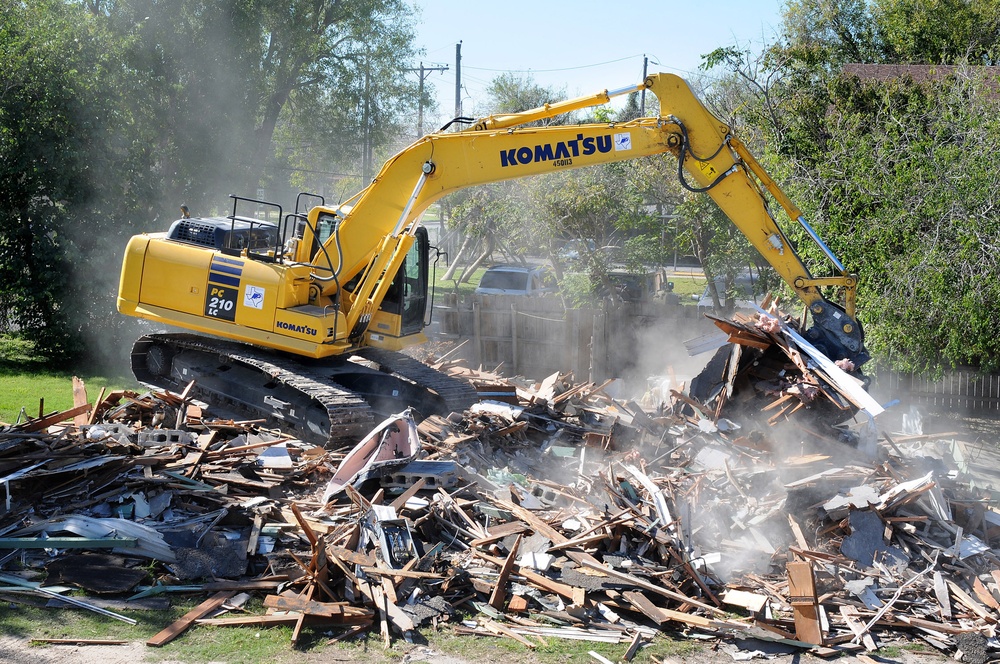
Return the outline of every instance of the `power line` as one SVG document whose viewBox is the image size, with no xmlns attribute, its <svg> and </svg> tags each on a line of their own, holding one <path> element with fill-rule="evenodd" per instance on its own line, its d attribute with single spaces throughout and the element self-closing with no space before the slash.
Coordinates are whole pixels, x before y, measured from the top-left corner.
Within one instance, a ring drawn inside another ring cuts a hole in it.
<svg viewBox="0 0 1000 664">
<path fill-rule="evenodd" d="M 644 54 L 636 54 L 613 60 L 597 63 L 564 68 L 544 69 L 494 69 L 482 67 L 465 66 L 469 69 L 473 69 L 492 72 L 527 73 L 545 73 L 571 71 L 585 69 L 602 66 L 636 58 L 644 57 Z"/>
<path fill-rule="evenodd" d="M 434 66 L 426 66 L 421 62 L 419 68 L 408 68 L 403 71 L 415 72 L 419 72 L 420 82 L 419 80 L 418 107 L 418 115 L 417 138 L 423 136 L 424 81 L 432 72 L 437 71 L 442 73 L 448 70 L 448 65 Z"/>
</svg>

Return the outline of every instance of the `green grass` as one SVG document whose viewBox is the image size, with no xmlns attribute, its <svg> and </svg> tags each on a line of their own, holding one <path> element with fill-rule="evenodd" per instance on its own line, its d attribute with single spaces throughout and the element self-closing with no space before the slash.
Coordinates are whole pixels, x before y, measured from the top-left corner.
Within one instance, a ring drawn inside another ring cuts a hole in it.
<svg viewBox="0 0 1000 664">
<path fill-rule="evenodd" d="M 132 625 L 85 610 L 44 608 L 22 604 L 13 607 L 7 602 L 0 603 L 0 632 L 10 636 L 30 639 L 51 638 L 108 639 L 144 642 L 182 616 L 205 597 L 198 596 L 178 602 L 168 611 L 135 611 L 115 610 L 118 614 L 137 620 L 137 625 Z M 146 648 L 144 659 L 151 661 L 182 661 L 192 664 L 215 661 L 230 664 L 254 664 L 261 662 L 293 664 L 299 656 L 291 647 L 291 627 L 276 627 L 264 629 L 237 627 L 208 627 L 195 626 L 160 648 Z M 306 628 L 302 636 L 316 646 L 330 638 Z M 38 648 L 47 648 L 43 643 Z"/>
<path fill-rule="evenodd" d="M 699 272 L 685 273 L 681 272 L 676 274 L 669 275 L 668 279 L 674 283 L 674 291 L 678 296 L 682 304 L 690 304 L 695 303 L 691 295 L 701 296 L 704 291 L 706 283 L 703 273 Z"/>
<path fill-rule="evenodd" d="M 163 662 L 250 664 L 269 662 L 276 664 L 300 664 L 304 661 L 348 661 L 375 664 L 393 664 L 418 643 L 438 652 L 474 662 L 516 661 L 528 664 L 561 664 L 572 661 L 593 661 L 587 653 L 592 650 L 613 661 L 618 661 L 627 649 L 627 643 L 612 644 L 547 637 L 534 650 L 508 638 L 456 634 L 449 623 L 442 623 L 437 629 L 427 626 L 418 630 L 412 645 L 393 634 L 390 650 L 384 650 L 377 624 L 352 640 L 330 644 L 329 639 L 342 633 L 343 629 L 304 627 L 296 650 L 291 644 L 292 629 L 286 626 L 263 628 L 193 626 L 163 647 L 144 649 L 144 661 Z M 0 601 L 0 633 L 23 639 L 55 638 L 108 639 L 144 642 L 192 609 L 204 597 L 172 598 L 174 606 L 168 611 L 114 611 L 137 621 L 134 626 L 86 610 L 45 608 L 33 605 L 45 601 L 40 598 L 9 596 Z M 661 633 L 632 660 L 638 664 L 647 664 L 667 658 L 682 658 L 695 655 L 704 648 L 700 643 L 681 638 L 675 639 Z M 257 599 L 246 608 L 253 614 L 262 613 L 261 601 Z M 41 653 L 49 646 L 38 644 Z"/>
<path fill-rule="evenodd" d="M 0 371 L 0 422 L 15 423 L 23 407 L 25 415 L 21 415 L 21 420 L 37 417 L 41 414 L 67 410 L 73 407 L 72 378 L 75 374 L 71 372 L 12 372 Z M 78 376 L 84 381 L 89 402 L 93 403 L 100 391 L 101 387 L 105 387 L 107 392 L 123 389 L 137 389 L 135 381 L 123 377 L 111 378 L 100 376 Z"/>
<path fill-rule="evenodd" d="M 461 270 L 456 270 L 456 280 L 450 280 L 446 281 L 441 278 L 445 271 L 444 269 L 439 269 L 435 286 L 436 294 L 440 296 L 446 293 L 458 293 L 460 299 L 472 294 L 478 286 L 481 278 L 487 268 L 478 268 L 471 276 L 467 282 L 463 283 L 457 283 L 457 279 L 461 274 Z"/>
<path fill-rule="evenodd" d="M 128 368 L 123 366 L 123 375 L 108 377 L 79 372 L 68 369 L 54 369 L 39 360 L 32 343 L 28 340 L 5 336 L 0 338 L 0 422 L 15 423 L 23 408 L 25 415 L 29 418 L 58 411 L 66 410 L 73 407 L 72 379 L 75 374 L 84 381 L 87 391 L 88 401 L 93 402 L 102 387 L 106 387 L 108 392 L 121 389 L 138 389 L 138 384 L 131 378 L 124 375 Z"/>
</svg>

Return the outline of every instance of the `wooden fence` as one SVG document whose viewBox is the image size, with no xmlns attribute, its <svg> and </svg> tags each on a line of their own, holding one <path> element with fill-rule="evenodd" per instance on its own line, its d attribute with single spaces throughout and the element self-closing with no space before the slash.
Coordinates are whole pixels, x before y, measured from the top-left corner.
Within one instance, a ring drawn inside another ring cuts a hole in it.
<svg viewBox="0 0 1000 664">
<path fill-rule="evenodd" d="M 930 406 L 937 409 L 951 409 L 986 413 L 1000 411 L 1000 375 L 990 374 L 982 375 L 972 369 L 964 368 L 955 369 L 937 380 L 911 373 L 903 373 L 874 367 L 867 370 L 872 376 L 872 383 L 869 389 L 877 398 L 900 399 L 914 404 Z"/>
<path fill-rule="evenodd" d="M 717 331 L 714 325 L 703 319 L 692 306 L 667 305 L 660 301 L 637 303 L 607 303 L 600 308 L 584 309 L 564 309 L 561 300 L 555 297 L 529 298 L 521 296 L 469 296 L 462 300 L 453 295 L 446 295 L 444 305 L 435 308 L 442 337 L 467 341 L 460 355 L 487 370 L 499 369 L 506 375 L 519 375 L 538 380 L 555 372 L 573 372 L 577 380 L 599 382 L 608 378 L 632 375 L 640 380 L 647 367 L 636 366 L 638 339 L 643 329 L 667 320 L 677 320 L 678 337 L 664 342 L 680 344 L 701 334 Z M 1000 375 L 980 375 L 973 369 L 957 369 L 938 380 L 877 367 L 874 362 L 864 368 L 871 379 L 869 390 L 876 399 L 886 404 L 894 400 L 941 409 L 960 409 L 971 412 L 1000 413 Z"/>
<path fill-rule="evenodd" d="M 520 375 L 537 379 L 558 371 L 572 371 L 578 380 L 600 381 L 627 373 L 636 359 L 637 335 L 650 324 L 668 319 L 688 319 L 688 324 L 697 325 L 695 308 L 667 304 L 662 301 L 642 302 L 606 303 L 599 308 L 565 309 L 558 297 L 488 296 L 475 295 L 460 301 L 454 296 L 445 296 L 445 306 L 435 309 L 443 337 L 467 340 L 464 356 L 475 364 L 491 370 L 499 367 L 506 375 Z"/>
</svg>

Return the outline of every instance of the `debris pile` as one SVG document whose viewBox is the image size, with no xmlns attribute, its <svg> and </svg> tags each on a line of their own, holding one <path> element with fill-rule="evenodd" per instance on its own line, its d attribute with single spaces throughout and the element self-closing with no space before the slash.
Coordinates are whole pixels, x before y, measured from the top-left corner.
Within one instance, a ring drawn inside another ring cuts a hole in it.
<svg viewBox="0 0 1000 664">
<path fill-rule="evenodd" d="M 594 385 L 557 373 L 536 384 L 442 362 L 440 367 L 474 382 L 484 400 L 466 412 L 414 421 L 409 411 L 391 416 L 353 450 L 326 450 L 267 429 L 261 422 L 215 421 L 183 394 L 120 392 L 68 411 L 0 428 L 0 479 L 5 493 L 0 528 L 0 596 L 16 605 L 28 593 L 130 622 L 121 609 L 155 608 L 175 593 L 207 595 L 203 603 L 147 642 L 161 646 L 194 625 L 292 625 L 295 644 L 304 628 L 334 630 L 336 640 L 376 630 L 385 642 L 436 627 L 474 636 L 513 639 L 530 649 L 553 637 L 619 643 L 626 661 L 661 632 L 709 641 L 736 658 L 788 649 L 827 656 L 878 648 L 892 639 L 920 639 L 941 652 L 973 659 L 996 647 L 994 628 L 1000 617 L 1000 513 L 967 476 L 965 443 L 946 437 L 878 434 L 870 417 L 828 432 L 810 430 L 788 415 L 752 429 L 718 415 L 718 407 L 686 396 L 682 385 L 668 386 L 642 404 L 615 396 L 615 381 Z M 850 380 L 800 358 L 799 375 L 771 396 L 782 406 L 804 380 L 835 399 L 858 399 Z M 794 355 L 802 350 L 787 338 L 737 321 L 743 338 L 765 338 Z M 264 610 L 228 614 L 256 596 Z M 87 590 L 87 599 L 65 594 L 75 586 Z M 418 452 L 397 455 L 413 438 Z"/>
<path fill-rule="evenodd" d="M 803 417 L 812 423 L 833 425 L 850 419 L 860 412 L 871 419 L 883 412 L 883 407 L 867 393 L 865 381 L 849 358 L 829 358 L 800 334 L 800 322 L 779 311 L 775 305 L 767 310 L 762 309 L 753 317 L 737 313 L 730 319 L 708 316 L 723 332 L 687 343 L 690 352 L 699 353 L 721 346 L 703 371 L 693 380 L 688 393 L 695 401 L 698 408 L 713 420 L 726 417 L 740 421 L 749 420 L 770 426 L 793 417 Z M 874 438 L 862 441 L 870 453 L 874 448 Z"/>
</svg>

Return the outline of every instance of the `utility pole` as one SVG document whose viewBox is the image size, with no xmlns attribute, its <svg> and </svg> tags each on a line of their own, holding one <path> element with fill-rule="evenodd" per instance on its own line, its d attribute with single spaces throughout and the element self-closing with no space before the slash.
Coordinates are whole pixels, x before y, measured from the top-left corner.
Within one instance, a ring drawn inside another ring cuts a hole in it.
<svg viewBox="0 0 1000 664">
<path fill-rule="evenodd" d="M 456 62 L 455 69 L 456 73 L 455 94 L 455 118 L 462 117 L 461 77 L 461 48 L 462 42 L 460 41 L 456 46 Z"/>
<path fill-rule="evenodd" d="M 371 104 L 370 100 L 371 90 L 370 52 L 366 50 L 364 89 L 363 118 L 363 126 L 362 183 L 362 187 L 366 187 L 369 183 L 372 176 L 372 172 L 373 152 L 371 142 L 372 138 L 371 133 Z"/>
<path fill-rule="evenodd" d="M 420 78 L 419 83 L 418 114 L 417 139 L 424 135 L 423 129 L 424 93 L 424 82 L 427 76 L 432 72 L 437 71 L 442 73 L 448 70 L 448 65 L 433 67 L 427 67 L 421 62 L 419 68 L 409 68 L 404 71 L 418 71 Z"/>
<path fill-rule="evenodd" d="M 640 94 L 640 117 L 645 117 L 645 97 L 646 91 L 645 87 L 643 87 Z M 647 76 L 648 57 L 644 55 L 643 75 L 642 78 L 644 84 Z"/>
</svg>

